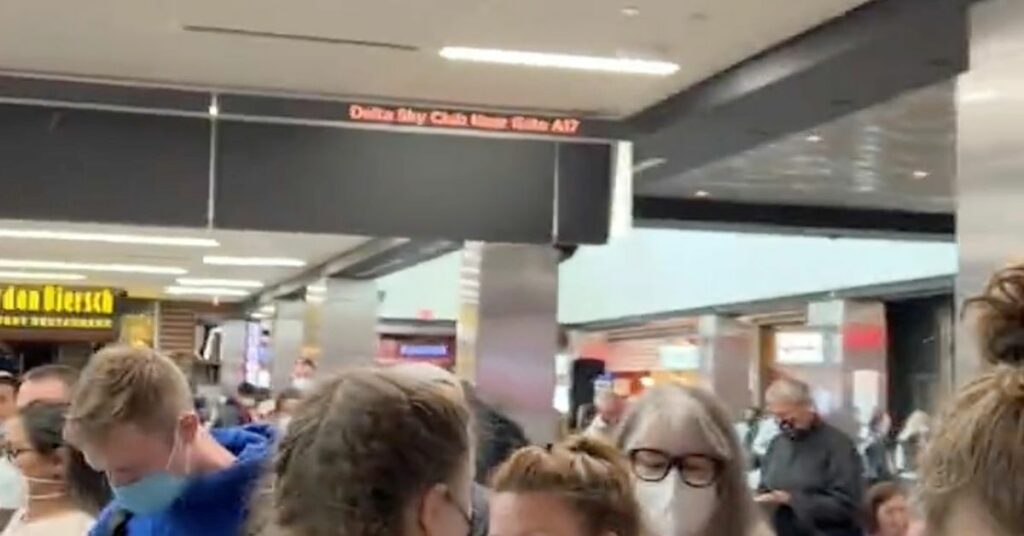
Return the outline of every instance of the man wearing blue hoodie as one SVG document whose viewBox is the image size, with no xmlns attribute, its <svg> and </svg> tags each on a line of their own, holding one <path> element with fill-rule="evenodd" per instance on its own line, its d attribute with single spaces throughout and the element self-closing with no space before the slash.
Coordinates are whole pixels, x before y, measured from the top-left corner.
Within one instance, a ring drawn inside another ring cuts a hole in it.
<svg viewBox="0 0 1024 536">
<path fill-rule="evenodd" d="M 250 497 L 272 448 L 273 432 L 269 427 L 257 425 L 209 431 L 203 427 L 195 411 L 189 385 L 182 371 L 169 359 L 148 348 L 113 346 L 94 354 L 83 372 L 71 403 L 65 433 L 69 441 L 83 452 L 90 465 L 107 473 L 115 499 L 101 514 L 90 536 L 237 536 L 243 526 Z"/>
</svg>

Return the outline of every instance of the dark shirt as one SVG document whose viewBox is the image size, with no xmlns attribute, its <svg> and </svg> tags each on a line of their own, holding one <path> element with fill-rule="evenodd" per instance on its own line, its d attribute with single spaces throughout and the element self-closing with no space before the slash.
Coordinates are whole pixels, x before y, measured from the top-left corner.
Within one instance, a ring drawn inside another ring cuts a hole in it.
<svg viewBox="0 0 1024 536">
<path fill-rule="evenodd" d="M 779 490 L 788 492 L 792 498 L 789 505 L 780 506 L 771 515 L 777 536 L 847 536 L 860 535 L 858 516 L 863 491 L 861 458 L 852 440 L 842 432 L 826 423 L 820 421 L 797 437 L 780 434 L 774 439 L 762 461 L 761 491 Z"/>
</svg>

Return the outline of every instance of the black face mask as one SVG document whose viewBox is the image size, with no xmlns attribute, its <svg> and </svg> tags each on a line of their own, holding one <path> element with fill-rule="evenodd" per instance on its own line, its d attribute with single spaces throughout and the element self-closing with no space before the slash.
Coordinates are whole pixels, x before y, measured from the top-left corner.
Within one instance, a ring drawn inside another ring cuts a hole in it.
<svg viewBox="0 0 1024 536">
<path fill-rule="evenodd" d="M 781 432 L 791 439 L 797 440 L 803 437 L 807 434 L 808 430 L 797 428 L 792 420 L 787 419 L 785 420 L 780 420 L 778 424 Z"/>
</svg>

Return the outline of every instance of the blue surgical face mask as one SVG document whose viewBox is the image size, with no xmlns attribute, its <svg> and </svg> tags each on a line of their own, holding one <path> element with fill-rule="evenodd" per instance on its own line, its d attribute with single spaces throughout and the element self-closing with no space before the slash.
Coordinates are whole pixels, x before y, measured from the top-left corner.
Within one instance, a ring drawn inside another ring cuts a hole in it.
<svg viewBox="0 0 1024 536">
<path fill-rule="evenodd" d="M 127 510 L 138 515 L 144 515 L 159 512 L 167 509 L 181 496 L 189 482 L 188 477 L 171 474 L 166 469 L 152 473 L 132 483 L 120 486 L 116 486 L 111 483 L 112 490 L 119 504 Z M 169 467 L 179 448 L 179 437 L 176 429 L 174 445 L 167 466 Z M 186 451 L 186 475 L 189 471 L 189 459 Z"/>
</svg>

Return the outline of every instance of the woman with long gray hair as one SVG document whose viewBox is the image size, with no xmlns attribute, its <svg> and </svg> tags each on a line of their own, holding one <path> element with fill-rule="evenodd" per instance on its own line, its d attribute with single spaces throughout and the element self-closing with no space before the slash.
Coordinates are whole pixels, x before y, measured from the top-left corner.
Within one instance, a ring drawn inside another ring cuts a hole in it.
<svg viewBox="0 0 1024 536">
<path fill-rule="evenodd" d="M 656 536 L 758 536 L 771 534 L 754 504 L 746 481 L 745 458 L 726 411 L 713 395 L 701 389 L 678 384 L 666 384 L 648 390 L 632 406 L 621 423 L 617 439 L 618 446 L 628 457 L 633 475 L 636 496 L 643 509 L 648 527 Z"/>
</svg>

